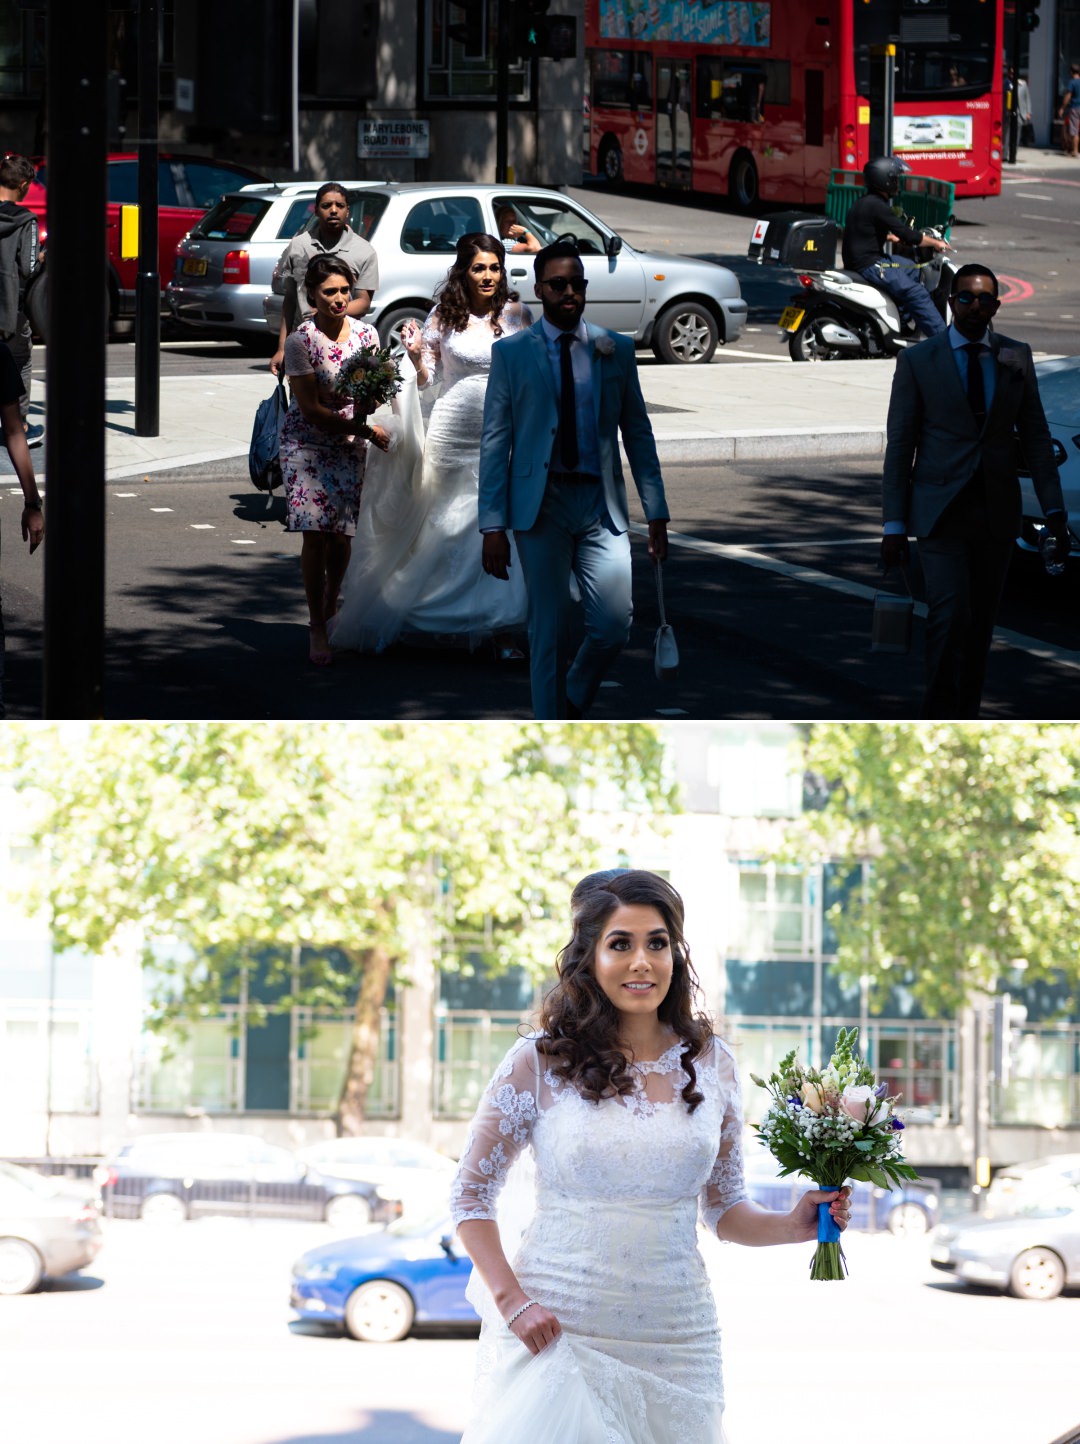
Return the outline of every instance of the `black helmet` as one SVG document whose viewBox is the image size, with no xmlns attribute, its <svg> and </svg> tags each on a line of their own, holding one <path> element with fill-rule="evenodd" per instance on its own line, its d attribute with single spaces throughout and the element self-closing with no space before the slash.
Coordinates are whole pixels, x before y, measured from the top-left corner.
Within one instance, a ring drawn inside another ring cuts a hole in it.
<svg viewBox="0 0 1080 1444">
<path fill-rule="evenodd" d="M 909 173 L 910 168 L 903 161 L 896 157 L 879 157 L 868 162 L 863 169 L 864 184 L 868 190 L 879 192 L 892 196 L 898 194 L 901 174 Z"/>
</svg>

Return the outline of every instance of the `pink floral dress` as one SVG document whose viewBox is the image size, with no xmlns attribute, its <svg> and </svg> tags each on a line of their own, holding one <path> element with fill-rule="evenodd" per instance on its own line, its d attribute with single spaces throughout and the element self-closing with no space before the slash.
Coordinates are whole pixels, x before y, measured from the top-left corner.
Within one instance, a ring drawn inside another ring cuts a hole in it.
<svg viewBox="0 0 1080 1444">
<path fill-rule="evenodd" d="M 328 433 L 305 419 L 294 395 L 281 428 L 279 449 L 287 506 L 287 530 L 334 532 L 355 535 L 368 443 L 362 439 Z M 353 405 L 339 396 L 336 389 L 343 363 L 363 346 L 379 346 L 379 336 L 371 324 L 349 317 L 349 334 L 342 342 L 331 341 L 310 318 L 285 340 L 284 369 L 288 377 L 315 374 L 320 402 L 346 418 L 353 417 Z"/>
</svg>

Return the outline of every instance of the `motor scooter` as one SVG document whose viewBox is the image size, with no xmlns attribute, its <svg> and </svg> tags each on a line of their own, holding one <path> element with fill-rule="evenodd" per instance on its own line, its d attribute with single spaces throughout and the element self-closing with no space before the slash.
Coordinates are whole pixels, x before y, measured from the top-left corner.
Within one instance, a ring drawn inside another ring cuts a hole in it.
<svg viewBox="0 0 1080 1444">
<path fill-rule="evenodd" d="M 895 299 L 853 271 L 823 270 L 798 274 L 800 290 L 792 295 L 779 320 L 779 340 L 787 342 L 792 361 L 813 361 L 890 357 L 923 338 L 913 322 L 903 319 Z M 943 318 L 947 318 L 946 304 L 957 265 L 947 252 L 924 247 L 914 253 L 918 277 L 926 287 Z M 927 233 L 943 239 L 945 228 L 925 227 Z"/>
</svg>

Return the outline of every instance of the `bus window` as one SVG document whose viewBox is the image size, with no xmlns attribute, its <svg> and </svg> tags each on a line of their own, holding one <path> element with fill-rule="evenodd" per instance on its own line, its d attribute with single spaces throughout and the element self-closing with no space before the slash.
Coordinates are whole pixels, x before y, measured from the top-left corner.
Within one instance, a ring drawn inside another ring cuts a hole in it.
<svg viewBox="0 0 1080 1444">
<path fill-rule="evenodd" d="M 639 110 L 651 108 L 651 87 L 650 82 L 651 58 L 647 53 L 633 52 L 601 52 L 594 57 L 592 104 L 597 107 Z"/>
<path fill-rule="evenodd" d="M 764 120 L 763 108 L 767 98 L 766 71 L 761 64 L 708 57 L 698 61 L 698 103 L 697 112 L 700 119 L 759 122 Z"/>
</svg>

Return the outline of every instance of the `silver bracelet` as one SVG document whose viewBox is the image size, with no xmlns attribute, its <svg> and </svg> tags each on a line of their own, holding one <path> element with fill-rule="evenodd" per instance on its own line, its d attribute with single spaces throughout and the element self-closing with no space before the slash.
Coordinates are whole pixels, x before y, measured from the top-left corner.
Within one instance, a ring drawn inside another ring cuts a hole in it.
<svg viewBox="0 0 1080 1444">
<path fill-rule="evenodd" d="M 506 1326 L 509 1330 L 512 1324 L 529 1308 L 533 1306 L 536 1301 L 528 1300 L 514 1312 L 506 1322 Z"/>
</svg>

